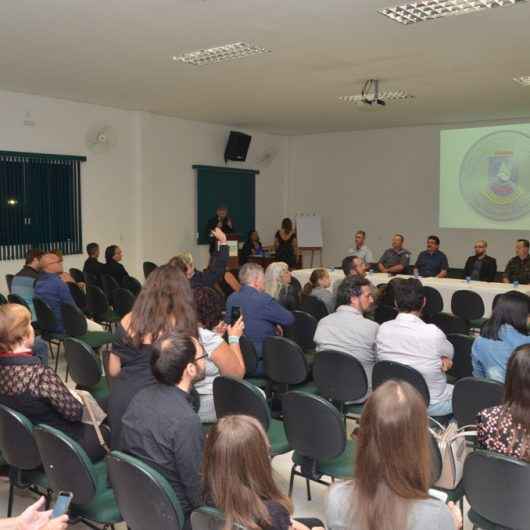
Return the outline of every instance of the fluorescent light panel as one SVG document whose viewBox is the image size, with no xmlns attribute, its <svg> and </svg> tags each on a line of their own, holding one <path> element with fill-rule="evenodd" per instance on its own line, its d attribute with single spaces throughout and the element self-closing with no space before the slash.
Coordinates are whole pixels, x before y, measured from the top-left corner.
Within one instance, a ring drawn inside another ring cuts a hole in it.
<svg viewBox="0 0 530 530">
<path fill-rule="evenodd" d="M 406 90 L 401 89 L 397 89 L 393 90 L 389 89 L 390 90 L 384 90 L 379 93 L 377 98 L 387 101 L 394 101 L 405 100 L 414 98 L 414 95 L 408 94 Z M 339 96 L 339 100 L 348 103 L 353 103 L 357 105 L 366 105 L 365 100 L 368 99 L 369 101 L 373 94 L 368 94 L 364 96 L 360 94 L 356 94 L 358 95 Z"/>
<path fill-rule="evenodd" d="M 196 51 L 184 54 L 180 56 L 173 56 L 173 60 L 197 66 L 202 66 L 210 64 L 223 62 L 243 58 L 248 56 L 266 53 L 270 53 L 270 50 L 250 44 L 241 42 L 237 42 L 221 46 Z"/>
<path fill-rule="evenodd" d="M 390 18 L 395 21 L 406 25 L 448 16 L 470 13 L 492 8 L 512 6 L 518 3 L 527 2 L 527 0 L 425 0 L 417 2 L 410 2 L 393 7 L 378 10 L 378 12 Z"/>
<path fill-rule="evenodd" d="M 530 76 L 522 76 L 518 77 L 514 77 L 513 80 L 517 83 L 522 86 L 526 86 L 530 87 Z"/>
</svg>

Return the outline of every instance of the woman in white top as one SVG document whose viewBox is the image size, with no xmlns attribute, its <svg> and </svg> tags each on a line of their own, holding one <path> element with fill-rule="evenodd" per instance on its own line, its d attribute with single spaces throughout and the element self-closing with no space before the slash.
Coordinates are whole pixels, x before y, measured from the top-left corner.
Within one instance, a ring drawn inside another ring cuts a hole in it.
<svg viewBox="0 0 530 530">
<path fill-rule="evenodd" d="M 331 277 L 328 271 L 323 268 L 318 268 L 313 270 L 308 281 L 302 290 L 302 294 L 308 296 L 312 296 L 319 299 L 325 304 L 328 311 L 330 313 L 334 312 L 336 303 L 335 298 L 329 288 L 331 285 Z"/>
<path fill-rule="evenodd" d="M 200 408 L 198 413 L 202 423 L 215 423 L 216 417 L 213 396 L 213 380 L 219 375 L 226 375 L 241 378 L 245 375 L 245 365 L 238 341 L 244 330 L 243 317 L 239 318 L 237 322 L 230 326 L 222 322 L 224 304 L 219 294 L 211 288 L 205 287 L 200 287 L 193 289 L 199 327 L 199 338 L 205 350 L 207 356 L 206 363 L 205 378 L 194 385 L 196 390 L 200 396 Z M 228 332 L 228 345 L 223 338 L 226 331 Z"/>
<path fill-rule="evenodd" d="M 428 490 L 432 481 L 432 458 L 428 430 L 427 410 L 423 399 L 415 389 L 407 383 L 392 380 L 385 383 L 372 393 L 364 408 L 360 423 L 355 474 L 353 481 L 339 483 L 331 487 L 327 502 L 327 529 L 333 530 L 453 530 L 462 528 L 462 518 L 458 509 L 453 503 L 446 505 L 439 500 L 429 497 Z"/>
</svg>

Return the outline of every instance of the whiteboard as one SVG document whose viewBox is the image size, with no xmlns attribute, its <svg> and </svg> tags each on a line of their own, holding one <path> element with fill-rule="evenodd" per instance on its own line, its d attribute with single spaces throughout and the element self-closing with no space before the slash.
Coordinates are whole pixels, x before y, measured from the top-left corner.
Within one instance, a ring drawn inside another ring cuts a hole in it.
<svg viewBox="0 0 530 530">
<path fill-rule="evenodd" d="M 317 214 L 298 214 L 295 219 L 296 221 L 297 241 L 299 247 L 316 247 L 323 248 L 322 225 L 321 216 Z"/>
</svg>

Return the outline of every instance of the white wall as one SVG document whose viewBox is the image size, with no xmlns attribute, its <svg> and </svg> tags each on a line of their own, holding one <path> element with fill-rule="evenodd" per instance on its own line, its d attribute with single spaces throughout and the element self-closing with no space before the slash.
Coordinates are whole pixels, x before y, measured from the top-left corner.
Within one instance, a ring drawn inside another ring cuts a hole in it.
<svg viewBox="0 0 530 530">
<path fill-rule="evenodd" d="M 412 251 L 414 259 L 425 246 L 425 238 L 432 233 L 440 236 L 442 249 L 448 256 L 450 266 L 462 267 L 467 256 L 473 253 L 473 242 L 481 237 L 488 240 L 490 254 L 497 258 L 499 268 L 503 268 L 510 257 L 514 255 L 514 239 L 529 236 L 524 232 L 460 229 L 438 229 L 439 136 L 440 126 L 417 127 L 299 136 L 290 139 L 287 213 L 293 215 L 297 212 L 319 212 L 323 217 L 324 247 L 324 265 L 339 264 L 349 248 L 353 247 L 353 234 L 356 228 L 366 230 L 370 247 L 378 260 L 384 249 L 389 247 L 392 235 L 398 231 L 406 236 L 405 247 Z"/>
</svg>

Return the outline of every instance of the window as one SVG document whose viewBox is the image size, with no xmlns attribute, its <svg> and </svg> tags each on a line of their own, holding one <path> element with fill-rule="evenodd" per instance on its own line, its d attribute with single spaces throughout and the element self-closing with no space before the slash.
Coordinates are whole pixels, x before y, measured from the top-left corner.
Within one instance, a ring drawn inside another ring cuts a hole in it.
<svg viewBox="0 0 530 530">
<path fill-rule="evenodd" d="M 43 250 L 59 249 L 65 254 L 82 253 L 80 170 L 80 162 L 87 161 L 85 157 L 9 152 L 0 151 L 0 259 L 5 260 L 22 258 L 31 247 Z"/>
</svg>

